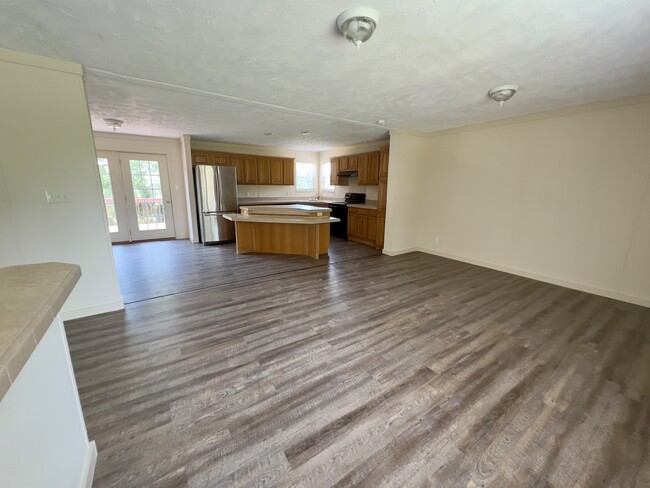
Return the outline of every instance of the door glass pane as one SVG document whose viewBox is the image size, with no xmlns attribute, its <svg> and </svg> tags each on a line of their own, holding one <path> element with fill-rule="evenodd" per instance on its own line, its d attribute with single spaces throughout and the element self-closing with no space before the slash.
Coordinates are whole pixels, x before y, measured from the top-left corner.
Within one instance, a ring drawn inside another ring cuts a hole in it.
<svg viewBox="0 0 650 488">
<path fill-rule="evenodd" d="M 160 170 L 158 161 L 136 160 L 130 160 L 129 165 L 131 169 L 131 176 L 135 200 L 136 213 L 139 231 L 166 229 L 164 208 L 160 182 Z"/>
<path fill-rule="evenodd" d="M 111 233 L 116 233 L 119 229 L 117 219 L 112 186 L 109 170 L 107 158 L 97 158 L 102 188 L 105 207 L 105 211 L 107 216 L 109 231 Z"/>
</svg>

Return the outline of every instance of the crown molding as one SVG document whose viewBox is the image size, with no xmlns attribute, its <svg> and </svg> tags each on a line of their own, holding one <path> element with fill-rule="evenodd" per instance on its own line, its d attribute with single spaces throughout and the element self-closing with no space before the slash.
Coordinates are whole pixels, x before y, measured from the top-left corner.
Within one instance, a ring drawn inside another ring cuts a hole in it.
<svg viewBox="0 0 650 488">
<path fill-rule="evenodd" d="M 441 136 L 486 129 L 518 124 L 551 118 L 559 117 L 608 109 L 643 104 L 650 103 L 650 93 L 639 95 L 619 98 L 579 105 L 558 109 L 502 119 L 481 123 L 463 126 L 424 133 L 424 137 L 433 138 Z M 412 131 L 403 131 L 411 135 L 418 135 Z M 400 130 L 395 133 L 402 133 Z"/>
</svg>

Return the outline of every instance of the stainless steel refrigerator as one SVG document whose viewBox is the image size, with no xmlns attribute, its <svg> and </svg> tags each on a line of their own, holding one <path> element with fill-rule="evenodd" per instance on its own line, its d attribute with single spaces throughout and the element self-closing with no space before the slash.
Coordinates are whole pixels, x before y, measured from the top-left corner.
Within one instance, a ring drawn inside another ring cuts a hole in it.
<svg viewBox="0 0 650 488">
<path fill-rule="evenodd" d="M 194 170 L 201 241 L 204 245 L 235 241 L 235 228 L 234 223 L 225 219 L 222 214 L 231 213 L 236 213 L 238 209 L 236 169 L 232 167 L 204 165 L 196 165 Z"/>
</svg>

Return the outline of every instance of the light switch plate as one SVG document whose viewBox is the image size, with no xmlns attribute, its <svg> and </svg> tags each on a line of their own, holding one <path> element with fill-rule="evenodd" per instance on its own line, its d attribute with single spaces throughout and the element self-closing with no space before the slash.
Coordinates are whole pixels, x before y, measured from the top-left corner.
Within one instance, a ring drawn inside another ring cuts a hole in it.
<svg viewBox="0 0 650 488">
<path fill-rule="evenodd" d="M 45 194 L 47 203 L 70 203 L 71 201 L 68 193 L 64 191 L 51 191 L 45 190 Z"/>
</svg>

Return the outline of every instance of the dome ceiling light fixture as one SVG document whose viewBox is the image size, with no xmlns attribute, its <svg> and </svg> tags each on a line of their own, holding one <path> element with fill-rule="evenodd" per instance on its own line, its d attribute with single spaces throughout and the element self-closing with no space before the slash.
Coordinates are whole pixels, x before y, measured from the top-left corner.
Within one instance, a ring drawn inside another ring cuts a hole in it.
<svg viewBox="0 0 650 488">
<path fill-rule="evenodd" d="M 500 103 L 500 106 L 503 106 L 503 103 L 513 97 L 518 90 L 520 85 L 512 84 L 507 85 L 501 85 L 493 88 L 488 91 L 488 96 L 494 100 Z"/>
<path fill-rule="evenodd" d="M 104 122 L 116 132 L 123 125 L 124 121 L 118 119 L 112 118 L 103 118 Z"/>
<path fill-rule="evenodd" d="M 338 16 L 336 22 L 338 28 L 345 38 L 359 49 L 362 43 L 367 41 L 373 34 L 379 22 L 379 14 L 376 10 L 366 7 L 354 7 L 343 12 Z"/>
</svg>

